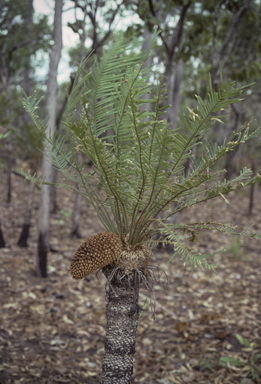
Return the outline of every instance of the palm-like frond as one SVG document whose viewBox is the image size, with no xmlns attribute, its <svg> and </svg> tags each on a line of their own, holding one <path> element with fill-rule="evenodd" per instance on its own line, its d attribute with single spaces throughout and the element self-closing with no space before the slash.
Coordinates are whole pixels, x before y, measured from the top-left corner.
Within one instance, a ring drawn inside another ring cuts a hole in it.
<svg viewBox="0 0 261 384">
<path fill-rule="evenodd" d="M 36 95 L 26 98 L 24 105 L 38 128 L 45 134 L 48 157 L 54 167 L 62 172 L 65 181 L 69 180 L 80 185 L 79 192 L 93 205 L 106 229 L 116 234 L 133 249 L 139 244 L 146 242 L 155 245 L 157 241 L 151 240 L 152 235 L 163 231 L 167 236 L 165 242 L 174 244 L 175 249 L 193 264 L 213 268 L 206 260 L 207 255 L 198 255 L 183 243 L 184 238 L 176 233 L 182 228 L 168 225 L 156 218 L 162 210 L 167 210 L 165 218 L 180 211 L 185 208 L 227 193 L 261 180 L 259 175 L 253 176 L 249 169 L 244 168 L 238 177 L 231 181 L 216 182 L 219 172 L 213 172 L 211 168 L 217 160 L 242 143 L 260 135 L 260 129 L 250 133 L 249 125 L 245 125 L 237 132 L 233 132 L 227 140 L 220 146 L 210 142 L 206 144 L 204 152 L 199 160 L 193 158 L 192 149 L 201 143 L 205 133 L 211 128 L 214 122 L 223 122 L 225 115 L 217 115 L 217 112 L 225 111 L 230 104 L 241 101 L 239 97 L 245 87 L 234 88 L 234 82 L 223 83 L 222 74 L 219 92 L 214 92 L 209 78 L 209 99 L 206 103 L 197 95 L 198 105 L 196 112 L 188 108 L 188 114 L 180 112 L 183 127 L 173 130 L 162 117 L 167 106 L 161 107 L 164 97 L 164 85 L 160 79 L 158 87 L 148 83 L 151 68 L 142 68 L 151 51 L 139 52 L 137 41 L 131 43 L 119 39 L 103 56 L 100 63 L 95 62 L 90 72 L 86 72 L 86 61 L 80 66 L 68 104 L 67 136 L 61 137 L 54 135 L 48 138 L 45 132 L 47 120 L 40 121 L 35 112 L 38 104 Z M 88 172 L 83 164 L 77 164 L 76 154 L 79 150 L 93 162 L 93 172 Z M 142 97 L 149 92 L 152 96 L 150 102 L 152 106 L 150 111 L 141 110 L 141 106 L 148 101 Z M 191 168 L 188 175 L 184 175 L 184 162 L 188 157 L 191 161 Z M 81 103 L 81 115 L 77 120 L 75 112 L 77 104 Z M 75 189 L 67 181 L 63 187 Z M 41 183 L 40 179 L 26 175 L 34 181 Z M 153 44 L 157 36 L 156 31 L 153 38 Z M 188 231 L 193 229 L 183 226 Z M 229 227 L 223 227 L 229 232 Z M 208 229 L 214 229 L 209 225 Z"/>
</svg>

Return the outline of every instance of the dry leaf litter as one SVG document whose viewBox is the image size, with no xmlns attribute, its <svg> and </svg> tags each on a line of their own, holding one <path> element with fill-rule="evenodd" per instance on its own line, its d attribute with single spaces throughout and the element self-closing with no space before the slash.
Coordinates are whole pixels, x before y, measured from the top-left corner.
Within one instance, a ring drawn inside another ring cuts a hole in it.
<svg viewBox="0 0 261 384">
<path fill-rule="evenodd" d="M 95 272 L 80 280 L 74 280 L 70 274 L 70 265 L 72 258 L 82 241 L 70 239 L 71 222 L 70 213 L 73 209 L 74 196 L 69 191 L 58 190 L 60 212 L 51 215 L 50 230 L 50 243 L 56 252 L 48 253 L 48 277 L 40 280 L 35 274 L 35 257 L 37 249 L 37 224 L 39 192 L 36 193 L 29 246 L 26 250 L 16 245 L 22 227 L 28 187 L 22 178 L 13 175 L 12 203 L 8 206 L 5 202 L 6 174 L 1 169 L 1 224 L 7 246 L 0 250 L 0 384 L 18 383 L 35 384 L 68 383 L 79 383 L 98 384 L 100 379 L 106 327 L 105 308 L 105 278 L 101 272 L 96 279 Z M 149 264 L 157 265 L 168 273 L 169 287 L 164 291 L 160 285 L 154 285 L 156 300 L 156 320 L 152 320 L 149 302 L 145 290 L 141 291 L 139 303 L 143 308 L 140 316 L 136 346 L 133 380 L 135 384 L 209 383 L 218 384 L 242 384 L 261 383 L 261 379 L 254 381 L 251 375 L 251 357 L 261 352 L 261 270 L 260 241 L 245 238 L 238 243 L 236 239 L 221 233 L 205 234 L 202 241 L 194 246 L 203 253 L 217 251 L 225 247 L 227 251 L 214 255 L 214 261 L 218 263 L 218 277 L 209 271 L 195 270 L 191 275 L 189 265 L 184 267 L 178 256 L 166 264 L 172 254 L 165 250 L 153 251 Z M 215 220 L 220 222 L 237 224 L 239 231 L 256 222 L 252 229 L 256 232 L 261 230 L 261 190 L 256 187 L 255 203 L 252 217 L 247 215 L 249 190 L 229 194 L 229 206 L 220 198 L 187 210 L 181 216 L 181 221 L 188 222 Z M 99 221 L 94 210 L 87 202 L 83 202 L 81 216 L 81 230 L 84 239 L 105 230 Z M 223 367 L 219 360 L 224 357 L 236 358 L 243 363 L 239 367 L 228 363 Z M 241 344 L 235 335 L 239 335 L 250 343 L 248 347 Z M 261 367 L 261 358 L 255 364 Z"/>
</svg>

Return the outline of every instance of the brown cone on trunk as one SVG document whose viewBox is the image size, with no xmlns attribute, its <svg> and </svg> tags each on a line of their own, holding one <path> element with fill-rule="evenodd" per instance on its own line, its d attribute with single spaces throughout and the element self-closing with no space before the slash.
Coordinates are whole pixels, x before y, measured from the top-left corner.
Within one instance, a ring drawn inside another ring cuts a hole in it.
<svg viewBox="0 0 261 384">
<path fill-rule="evenodd" d="M 102 232 L 94 235 L 89 238 L 80 245 L 72 259 L 70 268 L 72 277 L 76 279 L 81 279 L 83 278 L 92 272 L 97 270 L 111 263 L 117 259 L 123 249 L 123 245 L 120 239 L 116 234 L 109 232 Z"/>
</svg>

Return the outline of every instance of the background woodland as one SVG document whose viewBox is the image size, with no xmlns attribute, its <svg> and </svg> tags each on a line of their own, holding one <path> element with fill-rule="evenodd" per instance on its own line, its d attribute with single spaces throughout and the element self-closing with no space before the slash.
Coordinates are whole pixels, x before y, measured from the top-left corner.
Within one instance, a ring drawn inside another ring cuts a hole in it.
<svg viewBox="0 0 261 384">
<path fill-rule="evenodd" d="M 28 96 L 37 91 L 42 98 L 38 110 L 40 117 L 49 116 L 61 136 L 64 131 L 65 107 L 74 82 L 78 65 L 91 53 L 99 60 L 104 48 L 108 49 L 119 34 L 123 33 L 126 38 L 136 37 L 144 41 L 143 50 L 148 49 L 155 25 L 161 29 L 153 55 L 147 62 L 155 71 L 150 81 L 156 84 L 159 72 L 163 74 L 166 87 L 167 103 L 173 106 L 167 110 L 166 118 L 173 128 L 181 124 L 178 111 L 195 107 L 195 94 L 206 100 L 208 91 L 208 74 L 211 73 L 213 88 L 218 86 L 220 64 L 224 79 L 235 81 L 237 86 L 253 83 L 245 93 L 244 100 L 230 107 L 226 124 L 211 131 L 211 140 L 220 144 L 235 130 L 249 120 L 253 129 L 261 125 L 261 4 L 259 0 L 152 1 L 148 0 L 129 1 L 69 0 L 60 1 L 60 20 L 57 11 L 52 24 L 46 15 L 35 15 L 34 1 L 0 0 L 0 191 L 0 243 L 1 295 L 3 325 L 0 325 L 0 349 L 8 351 L 0 360 L 0 383 L 27 383 L 76 382 L 98 383 L 102 344 L 105 330 L 104 293 L 94 275 L 80 283 L 71 281 L 69 274 L 69 261 L 82 239 L 103 230 L 92 207 L 81 200 L 80 195 L 52 189 L 48 199 L 42 188 L 26 180 L 18 173 L 21 168 L 40 175 L 48 173 L 52 180 L 59 180 L 57 173 L 46 166 L 42 152 L 41 136 L 23 108 L 24 91 Z M 155 324 L 150 317 L 149 302 L 145 305 L 139 330 L 137 355 L 134 374 L 134 383 L 232 383 L 249 384 L 261 381 L 254 364 L 260 365 L 261 347 L 260 278 L 257 272 L 261 265 L 258 242 L 228 240 L 224 234 L 209 236 L 197 246 L 209 251 L 217 251 L 221 246 L 226 248 L 223 254 L 217 254 L 214 259 L 222 266 L 218 277 L 196 271 L 192 276 L 177 258 L 168 269 L 168 255 L 166 250 L 158 250 L 154 257 L 160 267 L 169 272 L 171 290 L 164 292 L 160 286 Z M 209 218 L 241 225 L 242 229 L 254 223 L 257 230 L 261 228 L 260 186 L 252 185 L 249 189 L 227 196 L 231 205 L 225 205 L 221 198 L 198 209 L 186 211 L 184 219 L 195 221 Z M 225 179 L 231 179 L 245 165 L 260 173 L 261 138 L 244 145 L 221 161 L 218 167 L 226 169 Z M 65 12 L 70 12 L 72 18 L 68 25 L 79 42 L 65 52 L 62 46 L 62 17 Z M 46 239 L 47 255 L 44 268 L 39 263 L 39 235 L 42 231 L 50 233 Z M 57 82 L 60 58 L 68 54 L 69 60 L 63 82 Z M 54 13 L 59 1 L 49 1 Z M 92 167 L 91 160 L 80 158 L 88 167 Z M 173 371 L 179 371 L 180 381 L 175 381 Z M 82 308 L 76 317 L 72 305 Z M 41 69 L 47 72 L 46 79 L 39 75 Z M 90 309 L 86 327 L 85 311 Z M 50 216 L 44 218 L 41 212 L 50 212 Z M 24 318 L 31 319 L 25 325 Z"/>
</svg>

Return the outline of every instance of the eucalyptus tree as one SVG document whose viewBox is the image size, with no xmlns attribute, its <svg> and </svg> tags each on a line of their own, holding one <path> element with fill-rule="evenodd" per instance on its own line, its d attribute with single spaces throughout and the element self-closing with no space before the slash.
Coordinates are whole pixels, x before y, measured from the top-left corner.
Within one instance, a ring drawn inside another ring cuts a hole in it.
<svg viewBox="0 0 261 384">
<path fill-rule="evenodd" d="M 33 85 L 34 67 L 31 62 L 39 51 L 48 51 L 50 47 L 50 38 L 51 40 L 49 25 L 45 16 L 33 19 L 33 1 L 5 0 L 1 0 L 0 5 L 0 98 L 1 107 L 0 124 L 11 134 L 4 141 L 4 151 L 1 151 L 0 157 L 6 161 L 7 167 L 7 201 L 11 202 L 12 176 L 15 160 L 23 158 L 28 149 L 30 140 L 27 135 L 29 126 L 28 115 L 24 113 L 22 106 L 22 88 L 24 87 L 27 94 L 31 93 L 30 88 L 30 81 Z"/>
<path fill-rule="evenodd" d="M 216 265 L 208 262 L 209 254 L 200 254 L 193 250 L 193 241 L 198 237 L 198 231 L 212 230 L 261 239 L 261 233 L 248 234 L 246 230 L 237 233 L 236 226 L 212 221 L 174 224 L 165 222 L 168 217 L 186 208 L 209 200 L 233 191 L 260 181 L 261 176 L 252 174 L 250 169 L 244 168 L 234 180 L 220 182 L 218 178 L 221 172 L 211 170 L 216 161 L 239 145 L 260 134 L 260 129 L 250 133 L 248 124 L 244 125 L 220 146 L 211 142 L 202 144 L 202 157 L 197 161 L 192 154 L 192 149 L 203 141 L 205 135 L 217 119 L 220 123 L 225 120 L 225 115 L 214 116 L 217 112 L 226 110 L 230 104 L 240 101 L 239 95 L 245 87 L 235 88 L 233 82 L 224 83 L 221 75 L 219 91 L 214 92 L 209 77 L 209 98 L 207 103 L 197 96 L 198 106 L 196 110 L 189 109 L 188 115 L 180 111 L 182 128 L 171 129 L 162 116 L 168 106 L 159 107 L 164 98 L 164 85 L 161 80 L 157 86 L 148 82 L 151 68 L 144 66 L 151 51 L 141 52 L 137 41 L 118 40 L 102 57 L 90 73 L 85 71 L 86 61 L 79 69 L 68 104 L 67 136 L 59 137 L 47 133 L 47 120 L 41 121 L 36 114 L 38 100 L 35 94 L 25 99 L 24 105 L 36 125 L 45 135 L 45 145 L 50 162 L 65 176 L 59 186 L 75 190 L 73 183 L 79 183 L 79 193 L 92 204 L 107 232 L 97 233 L 80 245 L 73 258 L 70 271 L 75 279 L 82 278 L 92 271 L 102 268 L 107 280 L 107 291 L 105 355 L 103 361 L 101 383 L 131 383 L 138 321 L 141 308 L 138 303 L 139 291 L 141 284 L 153 293 L 153 267 L 149 264 L 152 248 L 160 242 L 174 245 L 175 252 L 169 261 L 176 255 L 180 255 L 184 262 L 190 261 L 191 266 L 216 270 Z M 93 161 L 93 171 L 88 171 L 83 163 L 77 163 L 77 152 L 84 154 Z M 148 101 L 142 97 L 148 92 L 152 92 L 150 112 L 140 108 Z M 25 177 L 42 184 L 49 184 L 47 180 L 32 175 L 28 172 Z M 191 157 L 191 168 L 185 177 L 184 171 L 184 160 Z M 165 239 L 152 240 L 152 236 L 162 232 L 167 235 Z M 81 116 L 77 120 L 76 107 L 80 100 L 82 108 Z M 100 134 L 113 129 L 109 143 L 107 136 L 100 138 Z M 162 219 L 156 218 L 163 209 L 166 213 Z M 157 36 L 156 31 L 153 38 L 153 44 Z"/>
<path fill-rule="evenodd" d="M 128 2 L 125 0 L 118 2 L 106 2 L 95 0 L 90 1 L 84 0 L 70 0 L 74 3 L 75 17 L 75 21 L 67 24 L 70 29 L 79 36 L 80 43 L 69 50 L 70 62 L 70 66 L 73 68 L 77 67 L 88 55 L 91 51 L 99 58 L 103 45 L 107 43 L 110 38 L 115 25 L 115 18 L 123 11 L 123 5 Z M 72 238 L 76 237 L 81 238 L 80 227 L 80 219 L 81 195 L 76 192 L 75 196 L 73 213 L 72 218 L 72 229 L 71 234 Z M 55 188 L 52 188 L 52 201 L 54 209 L 57 207 Z M 53 176 L 53 181 L 56 182 L 57 176 L 56 170 Z M 79 152 L 78 156 L 80 161 L 82 156 Z M 64 105 L 66 105 L 67 99 L 66 97 Z M 89 42 L 91 46 L 87 47 Z M 71 77 L 74 77 L 74 73 Z"/>
<path fill-rule="evenodd" d="M 31 58 L 38 51 L 48 51 L 50 47 L 51 34 L 47 16 L 42 16 L 38 18 L 32 18 L 33 14 L 33 4 L 32 0 L 25 1 L 13 0 L 1 0 L 0 5 L 0 31 L 1 35 L 0 40 L 0 68 L 1 72 L 0 85 L 0 93 L 10 91 L 12 86 L 14 88 L 25 85 L 27 89 L 27 85 L 23 84 L 26 76 L 25 71 L 31 72 L 31 77 L 34 70 Z M 9 93 L 9 97 L 13 96 Z"/>
<path fill-rule="evenodd" d="M 82 19 L 78 18 L 75 11 L 75 23 L 68 23 L 68 25 L 75 33 L 79 34 L 81 42 L 80 47 L 76 47 L 76 50 L 72 49 L 78 55 L 78 59 L 82 60 L 82 45 L 85 41 L 86 37 L 88 36 L 90 43 L 89 51 L 90 52 L 85 52 L 85 59 L 88 55 L 88 53 L 93 51 L 99 57 L 103 46 L 112 34 L 116 24 L 116 18 L 124 9 L 124 5 L 128 4 L 129 0 L 120 0 L 119 2 L 94 0 L 89 1 L 85 0 L 71 0 L 75 5 L 75 9 L 82 10 Z M 79 62 L 77 59 L 77 66 Z"/>
<path fill-rule="evenodd" d="M 180 91 L 182 76 L 183 61 L 180 52 L 182 49 L 184 42 L 184 33 L 186 29 L 188 15 L 192 6 L 192 2 L 184 0 L 182 1 L 163 1 L 159 3 L 152 2 L 151 0 L 142 0 L 137 3 L 134 3 L 137 7 L 136 11 L 145 24 L 144 29 L 147 28 L 152 32 L 155 25 L 157 25 L 160 30 L 159 37 L 161 39 L 162 45 L 159 46 L 157 51 L 158 61 L 164 63 L 164 80 L 166 84 L 166 94 L 168 98 L 168 103 L 174 107 L 167 110 L 167 118 L 175 130 L 178 113 L 180 98 Z"/>
<path fill-rule="evenodd" d="M 57 83 L 57 71 L 62 49 L 62 16 L 63 0 L 55 0 L 54 25 L 54 43 L 51 52 L 50 57 L 47 86 L 47 113 L 49 120 L 47 129 L 48 135 L 52 136 L 55 130 L 56 115 Z M 36 260 L 37 274 L 41 277 L 47 277 L 47 257 L 49 246 L 49 226 L 50 204 L 50 185 L 42 185 L 41 188 L 40 202 L 38 226 L 38 252 Z M 44 175 L 46 175 L 48 181 L 52 181 L 52 167 L 47 154 L 46 149 L 44 149 L 42 164 L 42 171 Z"/>
</svg>

